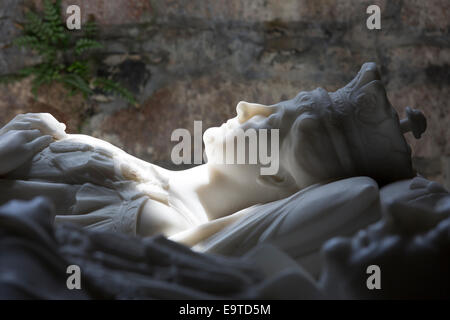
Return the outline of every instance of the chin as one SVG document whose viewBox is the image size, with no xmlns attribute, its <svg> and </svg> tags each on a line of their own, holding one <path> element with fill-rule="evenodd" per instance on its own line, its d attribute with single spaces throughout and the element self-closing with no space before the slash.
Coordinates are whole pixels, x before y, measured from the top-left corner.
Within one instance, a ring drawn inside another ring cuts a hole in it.
<svg viewBox="0 0 450 320">
<path fill-rule="evenodd" d="M 223 160 L 222 162 L 221 159 L 218 158 L 218 152 L 216 152 L 217 148 L 221 147 L 221 145 L 216 143 L 208 143 L 210 144 L 205 143 L 205 151 L 208 165 L 209 164 L 223 164 Z"/>
</svg>

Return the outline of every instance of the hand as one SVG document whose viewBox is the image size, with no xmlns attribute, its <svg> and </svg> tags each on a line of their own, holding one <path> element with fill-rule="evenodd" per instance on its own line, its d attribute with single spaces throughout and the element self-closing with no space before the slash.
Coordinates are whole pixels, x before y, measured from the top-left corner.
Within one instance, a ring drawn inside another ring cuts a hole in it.
<svg viewBox="0 0 450 320">
<path fill-rule="evenodd" d="M 36 129 L 34 130 L 12 130 L 0 135 L 0 175 L 6 174 L 11 171 L 17 168 L 33 157 L 37 153 L 49 145 L 53 140 L 52 136 L 48 135 L 42 135 L 41 131 Z"/>
<path fill-rule="evenodd" d="M 57 139 L 62 139 L 67 136 L 65 132 L 66 127 L 65 124 L 58 122 L 51 114 L 47 113 L 30 113 L 26 114 L 20 114 L 18 115 L 2 128 L 0 130 L 0 136 L 11 130 L 32 130 L 36 129 L 40 131 L 43 135 L 50 135 Z"/>
</svg>

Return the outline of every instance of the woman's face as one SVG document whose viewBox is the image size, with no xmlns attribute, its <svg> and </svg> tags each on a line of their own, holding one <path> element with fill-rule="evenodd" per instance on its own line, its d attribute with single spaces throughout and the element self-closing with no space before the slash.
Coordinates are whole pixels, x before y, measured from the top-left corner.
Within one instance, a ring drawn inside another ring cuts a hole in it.
<svg viewBox="0 0 450 320">
<path fill-rule="evenodd" d="M 259 159 L 261 147 L 265 148 L 269 154 L 273 155 L 272 151 L 277 151 L 279 159 L 272 159 L 279 162 L 279 170 L 273 176 L 272 182 L 279 186 L 283 186 L 291 188 L 295 185 L 297 190 L 327 178 L 322 172 L 324 167 L 334 167 L 331 169 L 338 172 L 339 168 L 329 161 L 317 161 L 317 157 L 324 159 L 332 159 L 336 157 L 331 153 L 330 142 L 323 124 L 322 114 L 324 106 L 329 105 L 329 101 L 323 101 L 324 97 L 329 97 L 324 89 L 317 89 L 310 92 L 301 92 L 293 99 L 269 106 L 244 102 L 239 102 L 236 109 L 237 115 L 219 127 L 208 128 L 205 132 L 204 137 L 205 149 L 209 165 L 227 174 L 256 178 L 260 177 L 260 169 L 264 166 Z M 240 130 L 246 132 L 253 130 L 256 132 L 256 148 L 251 148 L 249 140 L 245 140 L 244 148 L 247 162 L 251 153 L 258 153 L 258 164 L 252 164 L 248 162 L 244 164 L 226 164 L 227 144 L 233 141 Z M 278 150 L 274 150 L 273 131 L 277 132 L 277 144 Z M 264 128 L 267 133 L 267 139 L 263 139 L 259 133 Z"/>
<path fill-rule="evenodd" d="M 263 162 L 239 164 L 230 160 L 227 165 L 223 155 L 227 156 L 226 145 L 234 140 L 237 133 L 242 129 L 245 133 L 249 129 L 256 131 L 253 148 L 250 143 L 245 143 L 243 147 L 246 161 L 257 152 L 260 157 L 261 146 L 269 151 L 277 151 L 278 170 L 271 180 L 264 176 L 264 181 L 270 181 L 279 186 L 296 186 L 297 190 L 319 182 L 360 175 L 370 176 L 383 184 L 395 180 L 410 178 L 413 174 L 409 149 L 401 133 L 397 115 L 386 97 L 386 93 L 377 73 L 375 64 L 370 63 L 363 65 L 357 76 L 345 87 L 335 92 L 330 93 L 320 88 L 307 92 L 301 92 L 293 99 L 268 106 L 244 102 L 237 104 L 237 116 L 229 120 L 220 127 L 210 128 L 203 135 L 209 164 L 225 174 L 249 178 L 259 178 Z M 276 130 L 278 143 L 275 150 L 271 140 L 273 130 Z M 268 130 L 267 140 L 261 139 L 259 132 L 264 129 Z"/>
<path fill-rule="evenodd" d="M 270 176 L 276 176 L 280 170 L 280 149 L 279 147 L 280 141 L 284 138 L 279 135 L 282 126 L 279 120 L 284 111 L 281 105 L 275 105 L 269 106 L 241 101 L 237 104 L 236 111 L 237 115 L 219 127 L 213 127 L 206 130 L 204 134 L 205 151 L 207 156 L 209 166 L 235 181 L 250 181 L 261 182 L 265 179 L 260 179 L 262 170 L 272 169 Z M 238 158 L 240 153 L 243 157 Z"/>
<path fill-rule="evenodd" d="M 273 114 L 276 114 L 279 110 L 279 106 L 269 106 L 241 101 L 237 105 L 236 110 L 237 116 L 224 123 L 219 127 L 212 127 L 206 130 L 203 137 L 205 145 L 205 149 L 209 163 L 220 164 L 225 164 L 226 148 L 226 144 L 234 139 L 239 130 L 247 131 L 249 129 L 254 129 L 258 133 L 259 129 L 276 129 L 267 119 Z M 247 154 L 249 151 L 249 147 L 247 144 L 246 148 Z M 259 144 L 259 138 L 255 141 Z"/>
</svg>

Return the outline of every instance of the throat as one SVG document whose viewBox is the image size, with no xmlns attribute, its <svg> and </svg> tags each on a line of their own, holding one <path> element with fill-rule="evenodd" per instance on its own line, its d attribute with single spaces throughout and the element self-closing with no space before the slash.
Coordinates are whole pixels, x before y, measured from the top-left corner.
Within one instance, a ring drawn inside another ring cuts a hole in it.
<svg viewBox="0 0 450 320">
<path fill-rule="evenodd" d="M 205 165 L 201 165 L 187 170 L 172 172 L 169 181 L 169 205 L 179 212 L 193 225 L 198 225 L 208 221 L 209 219 L 204 207 L 202 205 L 196 190 L 200 187 L 208 183 L 207 174 Z"/>
<path fill-rule="evenodd" d="M 252 183 L 252 179 L 246 179 L 242 178 L 235 181 L 232 177 L 210 167 L 208 171 L 208 183 L 200 186 L 196 190 L 199 200 L 209 220 L 213 220 L 231 215 L 241 210 L 256 204 L 267 202 L 261 195 L 267 194 L 267 190 L 256 183 Z"/>
<path fill-rule="evenodd" d="M 220 171 L 206 164 L 186 170 L 174 172 L 169 181 L 170 186 L 169 191 L 170 202 L 173 207 L 187 217 L 192 223 L 196 225 L 231 215 L 241 210 L 257 204 L 265 203 L 280 199 L 287 195 L 281 194 L 279 190 L 261 185 L 249 176 L 241 177 L 236 180 Z"/>
</svg>

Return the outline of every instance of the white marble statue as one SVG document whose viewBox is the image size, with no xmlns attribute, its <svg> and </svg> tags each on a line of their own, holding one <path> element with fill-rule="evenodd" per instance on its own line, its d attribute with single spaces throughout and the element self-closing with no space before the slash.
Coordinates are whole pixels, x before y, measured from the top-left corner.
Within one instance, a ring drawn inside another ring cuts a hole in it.
<svg viewBox="0 0 450 320">
<path fill-rule="evenodd" d="M 45 196 L 54 202 L 56 210 L 56 223 L 70 222 L 95 230 L 104 230 L 146 236 L 162 234 L 201 251 L 235 255 L 243 254 L 262 242 L 274 243 L 302 263 L 316 276 L 320 269 L 318 254 L 321 244 L 335 235 L 348 235 L 380 218 L 379 186 L 398 180 L 412 178 L 415 174 L 411 165 L 410 150 L 401 134 L 412 130 L 417 137 L 426 129 L 422 114 L 409 109 L 409 119 L 401 122 L 388 100 L 374 63 L 365 63 L 355 78 L 345 87 L 335 92 L 328 92 L 321 88 L 308 92 L 301 92 L 293 99 L 270 106 L 241 102 L 237 105 L 237 116 L 219 128 L 210 128 L 203 134 L 208 163 L 183 171 L 170 171 L 143 161 L 104 141 L 83 135 L 65 134 L 65 126 L 48 114 L 20 114 L 0 130 L 0 159 L 1 163 L 0 196 L 1 203 L 11 199 L 30 199 L 36 196 Z M 222 164 L 215 158 L 218 148 L 222 148 L 237 128 L 279 129 L 280 141 L 280 161 L 278 174 L 265 176 L 260 174 L 260 165 L 236 164 Z"/>
</svg>

